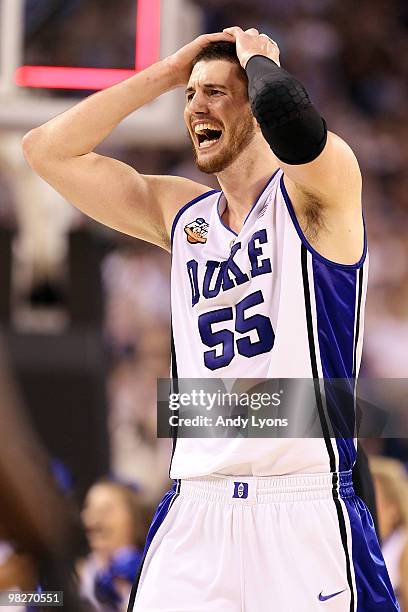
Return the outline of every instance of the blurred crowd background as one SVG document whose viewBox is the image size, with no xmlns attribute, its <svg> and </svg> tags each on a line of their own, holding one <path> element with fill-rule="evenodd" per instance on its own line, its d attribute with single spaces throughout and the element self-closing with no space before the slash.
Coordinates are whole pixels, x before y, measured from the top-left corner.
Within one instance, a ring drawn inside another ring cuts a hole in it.
<svg viewBox="0 0 408 612">
<path fill-rule="evenodd" d="M 38 184 L 30 169 L 18 167 L 20 140 L 8 131 L 0 131 L 0 276 L 4 290 L 0 308 L 5 354 L 36 434 L 52 458 L 49 469 L 74 508 L 81 508 L 86 537 L 74 555 L 81 578 L 81 593 L 97 611 L 124 610 L 130 583 L 139 563 L 148 521 L 158 500 L 169 485 L 168 468 L 171 450 L 170 441 L 156 438 L 156 379 L 169 376 L 169 255 L 156 248 L 104 228 L 73 209 L 52 190 Z M 208 0 L 190 0 L 202 12 L 201 31 L 218 31 L 227 26 L 256 27 L 279 42 L 282 65 L 302 81 L 331 129 L 350 143 L 360 161 L 364 182 L 363 200 L 370 254 L 370 270 L 362 377 L 407 378 L 408 370 L 408 4 L 402 0 Z M 134 47 L 134 3 L 130 0 L 67 0 L 61 3 L 50 0 L 26 0 L 25 63 L 36 64 L 117 67 L 131 67 Z M 395 438 L 363 441 L 371 456 L 377 491 L 381 535 L 393 581 L 408 612 L 408 527 L 407 440 Z M 152 148 L 103 144 L 100 151 L 130 164 L 142 173 L 183 175 L 217 188 L 215 181 L 196 170 L 187 137 L 183 146 Z M 12 541 L 0 545 L 0 585 L 36 585 L 38 570 Z M 48 94 L 61 97 L 67 92 L 59 90 Z"/>
</svg>

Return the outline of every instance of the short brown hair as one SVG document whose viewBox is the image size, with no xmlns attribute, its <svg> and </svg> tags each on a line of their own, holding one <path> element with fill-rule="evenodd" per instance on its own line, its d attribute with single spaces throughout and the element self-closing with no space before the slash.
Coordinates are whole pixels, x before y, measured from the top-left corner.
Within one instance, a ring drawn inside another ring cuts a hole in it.
<svg viewBox="0 0 408 612">
<path fill-rule="evenodd" d="M 236 47 L 235 43 L 224 41 L 210 43 L 199 52 L 193 60 L 192 64 L 193 68 L 199 61 L 224 60 L 236 64 L 238 71 L 238 75 L 241 80 L 248 84 L 247 74 L 240 64 L 236 51 Z"/>
</svg>

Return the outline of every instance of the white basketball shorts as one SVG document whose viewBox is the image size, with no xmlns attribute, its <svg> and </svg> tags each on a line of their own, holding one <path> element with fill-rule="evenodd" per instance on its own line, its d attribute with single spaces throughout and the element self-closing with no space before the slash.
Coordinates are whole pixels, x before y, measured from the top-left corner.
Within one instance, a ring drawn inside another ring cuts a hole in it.
<svg viewBox="0 0 408 612">
<path fill-rule="evenodd" d="M 315 474 L 281 476 L 268 478 L 246 477 L 226 477 L 177 481 L 172 490 L 166 494 L 158 508 L 148 535 L 143 563 L 129 603 L 129 612 L 395 612 L 398 608 L 378 544 L 371 517 L 364 503 L 353 492 L 350 471 L 337 474 Z"/>
</svg>

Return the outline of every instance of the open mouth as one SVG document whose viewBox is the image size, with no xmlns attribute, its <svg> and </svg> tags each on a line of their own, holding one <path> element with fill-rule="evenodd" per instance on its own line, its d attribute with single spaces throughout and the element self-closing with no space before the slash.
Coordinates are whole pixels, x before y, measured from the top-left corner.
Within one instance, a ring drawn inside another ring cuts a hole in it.
<svg viewBox="0 0 408 612">
<path fill-rule="evenodd" d="M 222 136 L 222 130 L 211 124 L 207 123 L 202 123 L 194 126 L 194 132 L 196 136 L 198 143 L 199 150 L 211 147 L 218 143 Z"/>
</svg>

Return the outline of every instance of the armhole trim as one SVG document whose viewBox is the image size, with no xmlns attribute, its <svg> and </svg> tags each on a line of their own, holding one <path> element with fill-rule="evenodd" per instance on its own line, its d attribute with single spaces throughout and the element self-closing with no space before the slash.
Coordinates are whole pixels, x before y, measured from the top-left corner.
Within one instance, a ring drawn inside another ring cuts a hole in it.
<svg viewBox="0 0 408 612">
<path fill-rule="evenodd" d="M 280 181 L 280 188 L 290 216 L 297 233 L 302 243 L 309 252 L 317 259 L 326 265 L 347 270 L 355 270 L 361 268 L 365 261 L 367 253 L 367 239 L 364 215 L 362 216 L 364 231 L 364 239 L 363 252 L 359 260 L 353 264 L 343 264 L 326 258 L 313 248 L 311 244 L 309 243 L 302 230 L 299 223 L 292 203 L 284 183 L 284 176 L 283 172 Z"/>
</svg>

